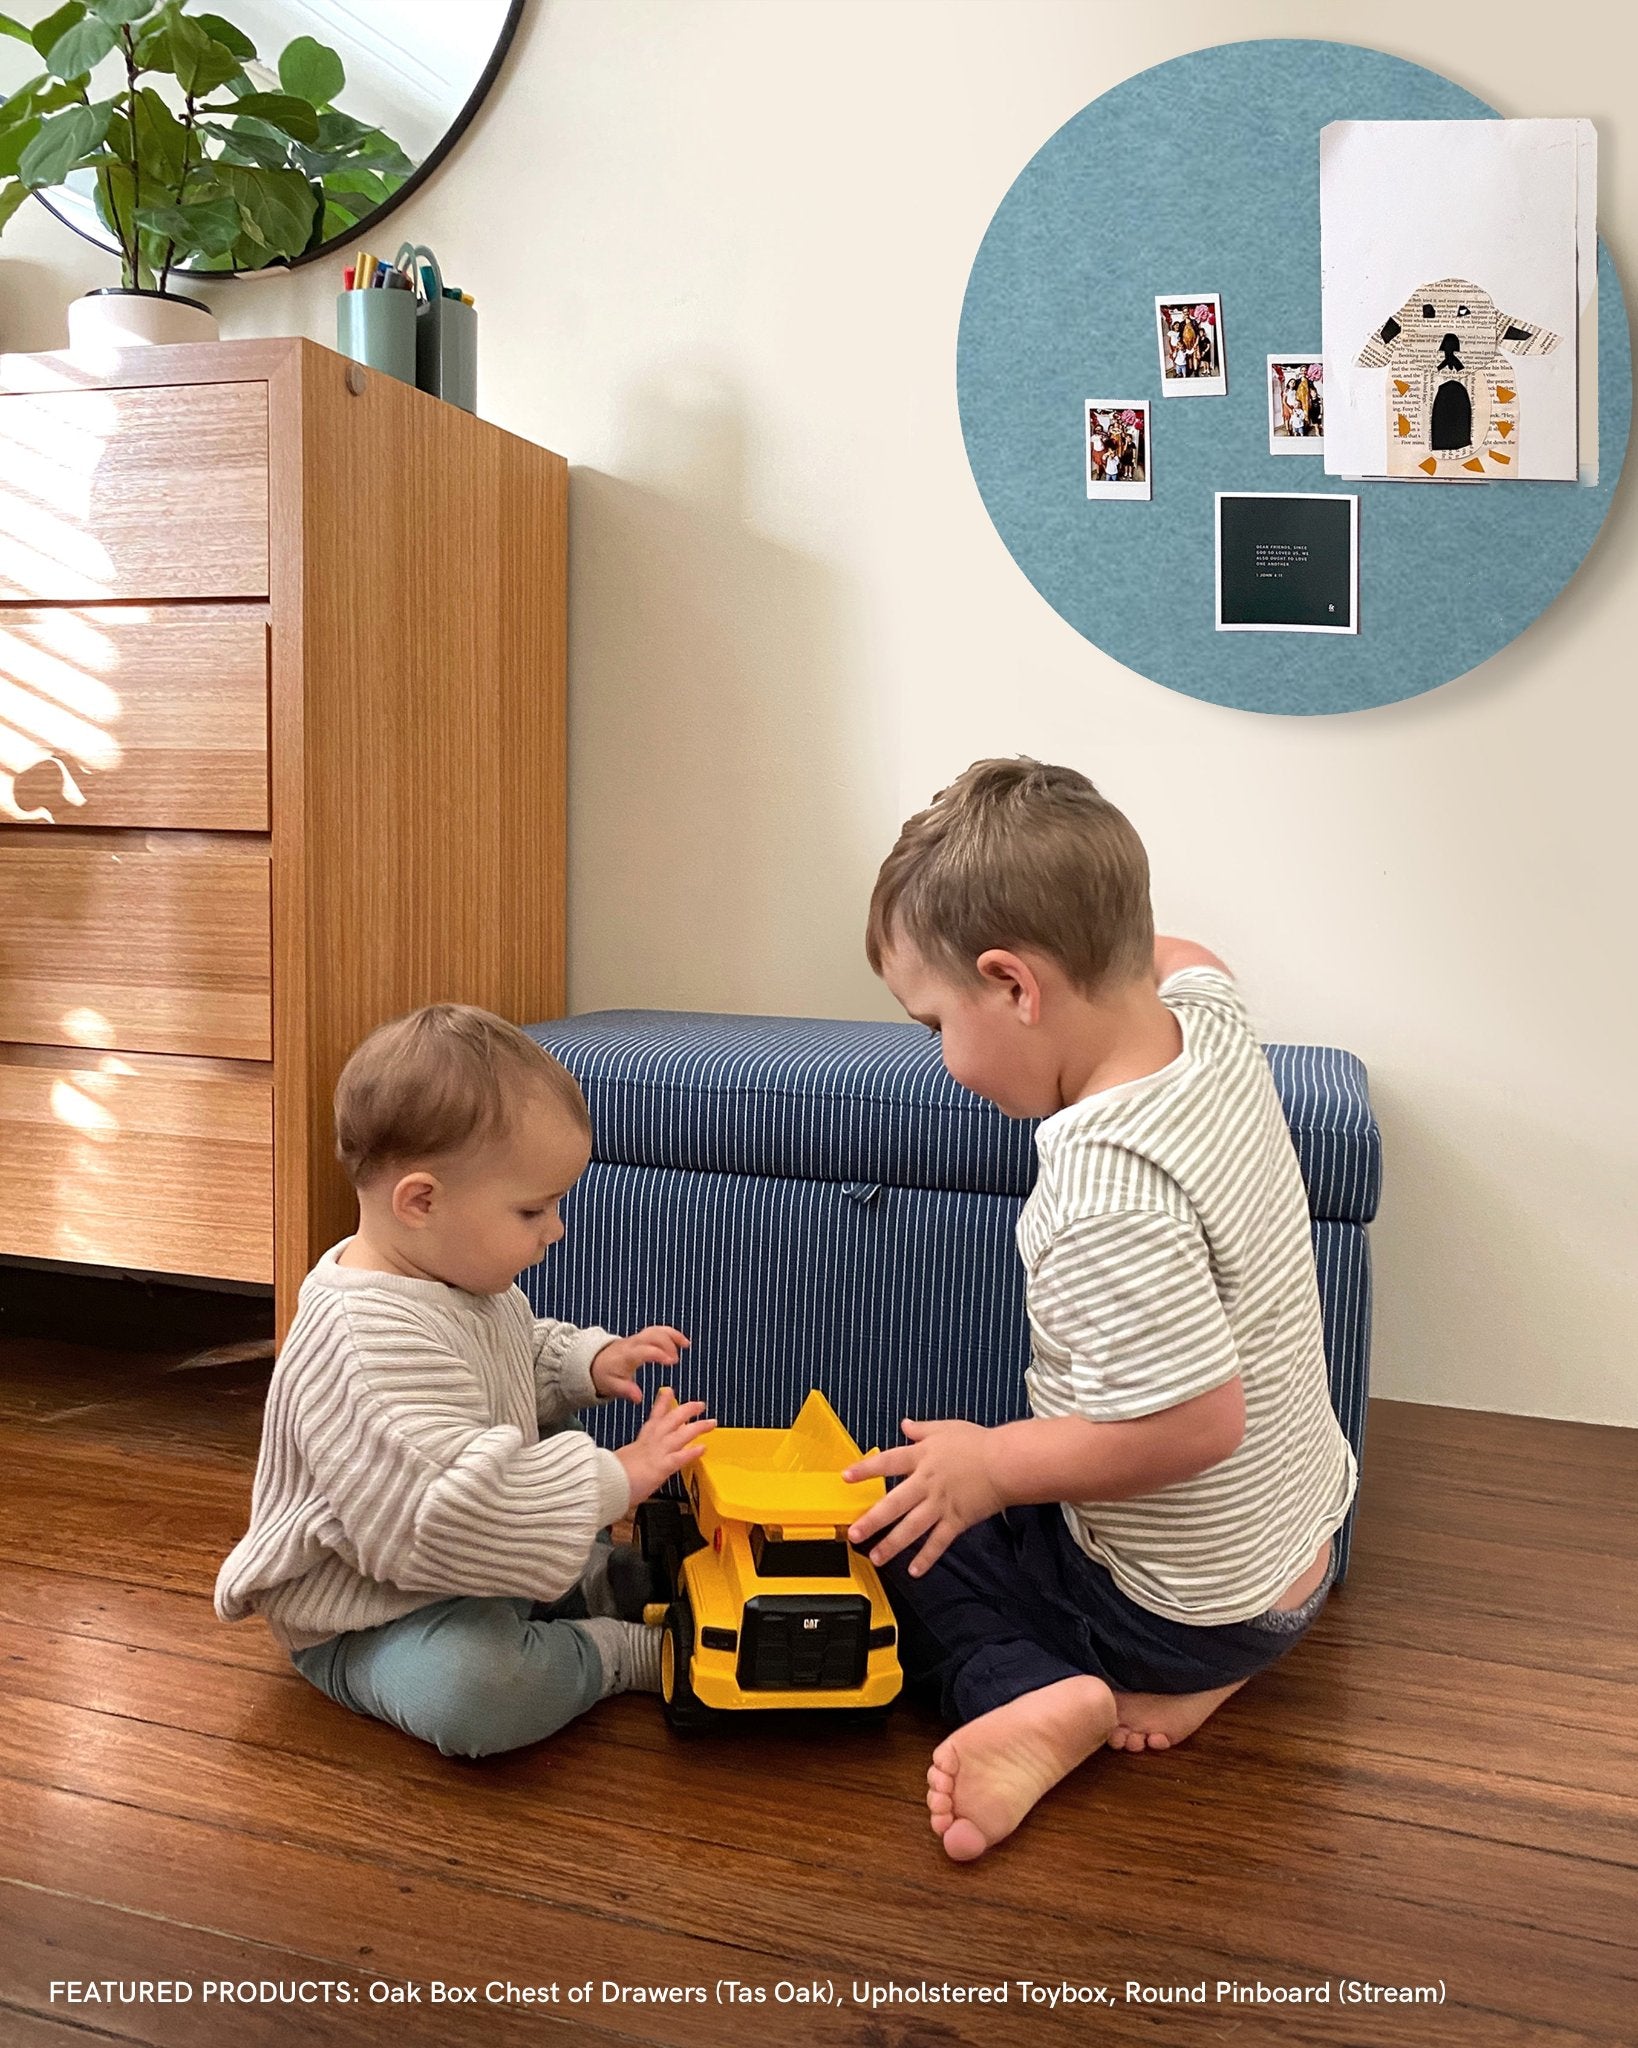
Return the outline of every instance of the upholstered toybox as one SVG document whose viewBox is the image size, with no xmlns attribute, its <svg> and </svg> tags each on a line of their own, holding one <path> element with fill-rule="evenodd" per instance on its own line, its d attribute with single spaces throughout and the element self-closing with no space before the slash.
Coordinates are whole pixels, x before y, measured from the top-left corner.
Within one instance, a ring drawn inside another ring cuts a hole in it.
<svg viewBox="0 0 1638 2048">
<path fill-rule="evenodd" d="M 674 1379 L 682 1398 L 703 1397 L 724 1424 L 770 1428 L 790 1423 L 811 1387 L 820 1387 L 861 1445 L 893 1443 L 907 1414 L 1003 1421 L 1022 1413 L 1027 1331 L 1013 1226 L 1034 1174 L 1033 1132 L 950 1081 L 933 1038 L 917 1025 L 619 1010 L 533 1026 L 533 1035 L 578 1076 L 596 1127 L 592 1166 L 563 1205 L 568 1234 L 522 1281 L 538 1313 L 625 1331 L 664 1321 L 687 1331 L 693 1346 Z M 1370 1271 L 1366 1228 L 1378 1200 L 1379 1138 L 1360 1061 L 1337 1048 L 1277 1045 L 1266 1048 L 1308 1187 L 1334 1406 L 1357 1454 L 1362 1447 L 1369 1353 Z M 600 1441 L 619 1443 L 635 1430 L 637 1410 L 618 1402 L 591 1418 Z"/>
</svg>

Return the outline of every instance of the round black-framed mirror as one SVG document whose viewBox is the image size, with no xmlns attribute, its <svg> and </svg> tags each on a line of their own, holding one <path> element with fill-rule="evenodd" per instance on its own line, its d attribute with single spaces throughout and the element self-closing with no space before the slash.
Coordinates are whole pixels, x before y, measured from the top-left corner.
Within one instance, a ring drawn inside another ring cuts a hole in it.
<svg viewBox="0 0 1638 2048">
<path fill-rule="evenodd" d="M 308 39 L 339 59 L 346 79 L 331 101 L 338 114 L 381 133 L 397 150 L 379 160 L 383 168 L 344 166 L 340 176 L 355 189 L 345 196 L 324 186 L 325 206 L 315 215 L 313 237 L 299 253 L 254 264 L 220 260 L 175 265 L 172 277 L 248 276 L 296 268 L 371 244 L 378 226 L 432 177 L 465 133 L 503 69 L 528 0 L 443 0 L 432 8 L 424 0 L 210 0 L 211 11 L 244 33 L 258 54 L 244 66 L 254 87 L 267 93 L 281 91 L 280 57 L 297 39 Z M 33 195 L 52 215 L 85 241 L 116 255 L 120 245 L 99 215 L 90 175 Z M 362 195 L 369 201 L 366 212 L 349 212 Z M 361 179 L 372 180 L 369 191 L 361 194 Z M 112 74 L 118 56 L 106 60 Z"/>
</svg>

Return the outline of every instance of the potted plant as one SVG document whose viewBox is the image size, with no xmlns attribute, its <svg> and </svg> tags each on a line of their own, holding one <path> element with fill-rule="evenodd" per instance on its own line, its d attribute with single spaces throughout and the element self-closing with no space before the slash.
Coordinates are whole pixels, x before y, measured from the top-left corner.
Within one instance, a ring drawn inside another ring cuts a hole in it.
<svg viewBox="0 0 1638 2048">
<path fill-rule="evenodd" d="M 414 168 L 384 132 L 337 109 L 346 74 L 337 54 L 308 36 L 293 40 L 277 59 L 276 90 L 261 89 L 248 67 L 261 68 L 253 41 L 219 13 L 188 13 L 183 0 L 70 0 L 31 29 L 0 13 L 0 33 L 32 46 L 44 69 L 0 104 L 0 232 L 30 194 L 59 186 L 79 172 L 92 177 L 97 215 L 121 252 L 121 282 L 81 298 L 70 310 L 70 345 L 215 339 L 216 322 L 206 305 L 173 289 L 178 274 L 258 268 L 297 257 L 375 209 Z"/>
</svg>

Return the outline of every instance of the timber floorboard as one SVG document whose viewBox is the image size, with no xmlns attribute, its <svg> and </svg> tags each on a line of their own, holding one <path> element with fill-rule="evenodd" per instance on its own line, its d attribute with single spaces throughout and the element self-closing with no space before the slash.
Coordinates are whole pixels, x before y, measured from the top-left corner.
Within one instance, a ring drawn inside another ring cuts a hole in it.
<svg viewBox="0 0 1638 2048">
<path fill-rule="evenodd" d="M 266 1301 L 0 1268 L 0 2048 L 352 2044 L 656 2044 L 656 2048 L 1010 2048 L 1040 2041 L 1358 2048 L 1631 2048 L 1638 2039 L 1638 1432 L 1374 1402 L 1352 1574 L 1305 1643 L 1172 1754 L 1097 1757 L 978 1865 L 950 1866 L 926 1827 L 922 1775 L 938 1726 L 910 1707 L 873 1734 L 812 1727 L 685 1742 L 669 1736 L 651 1699 L 613 1700 L 540 1749 L 477 1765 L 450 1761 L 320 1698 L 255 1626 L 223 1627 L 208 1598 L 217 1563 L 243 1528 L 265 1380 Z M 868 2004 L 871 1986 L 1008 1986 L 1007 2003 Z M 1441 2003 L 1340 2003 L 1342 1982 L 1443 1989 Z M 1219 1984 L 1331 1990 L 1326 2005 L 1219 2000 Z M 1108 1989 L 1109 2005 L 1026 2003 L 1025 1983 Z M 1207 1988 L 1206 2005 L 1128 2002 L 1126 1985 Z M 477 2005 L 433 2001 L 437 1984 L 477 1989 Z M 831 1999 L 780 2001 L 780 1988 L 832 1987 Z M 193 1361 L 217 1344 L 243 1348 L 216 1366 Z M 136 1995 L 141 1985 L 179 1987 L 177 2003 Z M 631 1994 L 669 1989 L 705 1998 L 655 2002 Z"/>
</svg>

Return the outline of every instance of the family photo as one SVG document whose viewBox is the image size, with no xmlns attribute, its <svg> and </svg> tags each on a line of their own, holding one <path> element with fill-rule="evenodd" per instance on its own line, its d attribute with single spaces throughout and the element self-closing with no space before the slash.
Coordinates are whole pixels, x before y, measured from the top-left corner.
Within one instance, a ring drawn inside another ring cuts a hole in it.
<svg viewBox="0 0 1638 2048">
<path fill-rule="evenodd" d="M 1152 489 L 1149 435 L 1149 409 L 1146 401 L 1088 401 L 1086 407 L 1086 482 L 1088 499 L 1119 497 L 1150 498 Z"/>
<path fill-rule="evenodd" d="M 1274 455 L 1324 453 L 1324 365 L 1312 352 L 1293 356 L 1268 356 L 1269 452 Z"/>
<path fill-rule="evenodd" d="M 1221 301 L 1216 293 L 1156 298 L 1158 341 L 1163 393 L 1168 396 L 1223 395 L 1227 388 L 1223 347 Z"/>
</svg>

